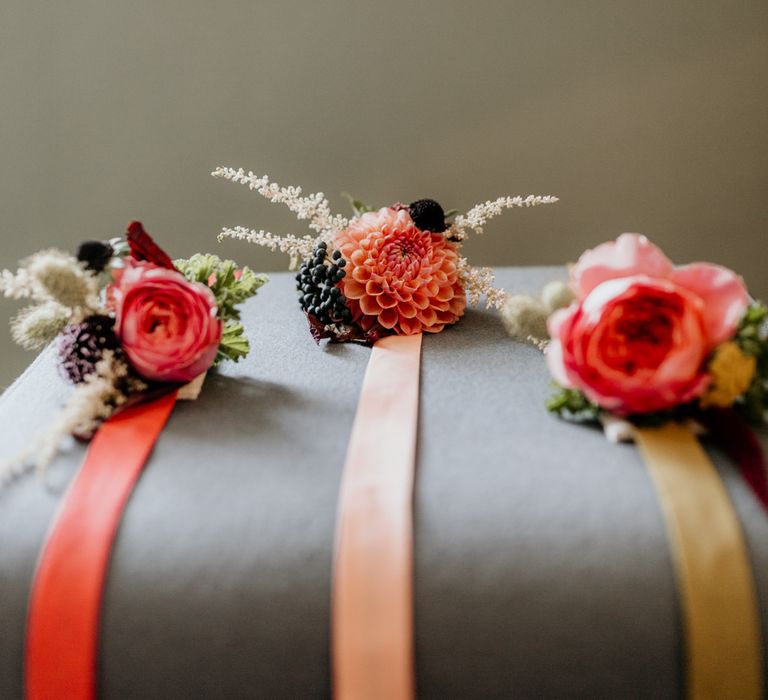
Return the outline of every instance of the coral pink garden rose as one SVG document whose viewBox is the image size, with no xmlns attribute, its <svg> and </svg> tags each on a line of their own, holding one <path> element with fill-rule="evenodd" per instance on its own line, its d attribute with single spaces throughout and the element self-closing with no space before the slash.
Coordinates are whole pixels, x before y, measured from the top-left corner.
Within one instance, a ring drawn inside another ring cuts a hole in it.
<svg viewBox="0 0 768 700">
<path fill-rule="evenodd" d="M 608 242 L 584 253 L 571 272 L 571 282 L 578 301 L 555 314 L 549 320 L 550 345 L 547 352 L 547 361 L 554 378 L 563 386 L 580 389 L 592 401 L 607 410 L 624 415 L 667 409 L 694 400 L 707 388 L 710 379 L 705 370 L 705 361 L 716 346 L 733 336 L 748 304 L 748 294 L 740 277 L 730 270 L 714 264 L 698 263 L 676 268 L 657 247 L 638 234 L 623 234 L 614 242 Z"/>
<path fill-rule="evenodd" d="M 453 324 L 463 315 L 466 304 L 465 292 L 459 280 L 457 248 L 441 234 L 423 231 L 416 227 L 407 210 L 384 207 L 377 212 L 366 213 L 352 221 L 348 228 L 336 236 L 335 244 L 347 261 L 347 276 L 339 283 L 357 322 L 366 330 L 378 325 L 402 335 L 441 331 L 446 325 Z"/>
<path fill-rule="evenodd" d="M 143 378 L 166 382 L 188 382 L 207 370 L 214 361 L 221 337 L 222 325 L 217 316 L 216 300 L 211 290 L 201 283 L 187 281 L 179 272 L 146 263 L 135 263 L 120 272 L 109 291 L 116 310 L 115 329 L 129 362 Z"/>
</svg>

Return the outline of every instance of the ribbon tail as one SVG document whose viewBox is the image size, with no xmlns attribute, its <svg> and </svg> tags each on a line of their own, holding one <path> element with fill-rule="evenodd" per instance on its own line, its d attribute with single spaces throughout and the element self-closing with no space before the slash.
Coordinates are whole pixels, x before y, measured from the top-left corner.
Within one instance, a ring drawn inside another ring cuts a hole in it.
<svg viewBox="0 0 768 700">
<path fill-rule="evenodd" d="M 415 696 L 413 645 L 412 575 L 413 539 L 412 509 L 418 411 L 421 335 L 386 337 L 376 342 L 372 350 L 364 380 L 343 472 L 338 512 L 333 592 L 332 640 L 334 697 L 338 700 L 409 700 Z"/>
<path fill-rule="evenodd" d="M 704 415 L 704 421 L 709 432 L 737 465 L 742 476 L 768 513 L 768 470 L 762 447 L 754 432 L 742 416 L 732 409 L 711 409 Z"/>
<path fill-rule="evenodd" d="M 763 696 L 763 665 L 759 607 L 748 550 L 736 512 L 719 474 L 701 445 L 688 428 L 671 423 L 659 428 L 636 429 L 635 438 L 656 489 L 665 521 L 678 585 L 682 612 L 688 698 L 738 698 L 742 700 L 757 700 Z"/>
<path fill-rule="evenodd" d="M 29 700 L 50 700 L 54 698 L 66 698 L 70 700 L 93 700 L 96 696 L 96 680 L 99 628 L 102 593 L 113 542 L 124 507 L 165 424 L 176 401 L 176 391 L 149 403 L 138 404 L 115 415 L 103 424 L 92 440 L 86 458 L 65 495 L 45 541 L 32 584 L 28 612 L 25 657 L 25 697 Z"/>
</svg>

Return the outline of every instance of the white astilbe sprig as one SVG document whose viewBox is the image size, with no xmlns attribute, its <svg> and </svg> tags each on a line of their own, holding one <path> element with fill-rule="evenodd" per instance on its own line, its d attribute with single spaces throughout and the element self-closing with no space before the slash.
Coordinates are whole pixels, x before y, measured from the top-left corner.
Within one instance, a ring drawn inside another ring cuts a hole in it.
<svg viewBox="0 0 768 700">
<path fill-rule="evenodd" d="M 250 171 L 219 166 L 212 172 L 213 176 L 246 185 L 271 201 L 283 203 L 296 214 L 299 220 L 309 220 L 309 227 L 317 232 L 317 236 L 276 235 L 266 231 L 250 229 L 240 226 L 222 229 L 218 237 L 220 241 L 226 238 L 242 240 L 288 254 L 291 258 L 291 268 L 295 267 L 296 260 L 310 258 L 320 240 L 331 243 L 336 235 L 348 227 L 350 222 L 344 217 L 331 214 L 328 201 L 321 192 L 302 197 L 301 187 L 282 187 L 275 183 L 271 183 L 266 175 L 259 176 Z M 516 208 L 525 208 L 557 202 L 558 198 L 550 195 L 501 196 L 495 200 L 477 204 L 464 214 L 458 214 L 445 232 L 445 237 L 459 246 L 467 237 L 468 230 L 481 234 L 487 221 L 507 209 Z M 492 269 L 474 267 L 463 257 L 459 257 L 459 277 L 466 291 L 469 303 L 476 307 L 484 296 L 488 308 L 502 308 L 507 298 L 506 292 L 494 286 L 494 275 Z"/>
<path fill-rule="evenodd" d="M 311 256 L 317 243 L 317 237 L 308 236 L 300 237 L 291 234 L 279 236 L 263 230 L 255 230 L 239 226 L 232 228 L 225 228 L 218 234 L 218 240 L 222 241 L 227 238 L 246 241 L 276 251 L 288 254 L 292 258 L 306 258 Z"/>
<path fill-rule="evenodd" d="M 458 267 L 460 280 L 467 294 L 468 303 L 472 306 L 477 306 L 482 296 L 485 296 L 487 308 L 501 308 L 504 304 L 508 294 L 503 290 L 494 286 L 495 280 L 493 269 L 488 267 L 479 267 L 471 266 L 465 257 L 460 257 Z"/>
<path fill-rule="evenodd" d="M 270 181 L 267 175 L 256 176 L 251 170 L 247 174 L 242 168 L 236 169 L 225 167 L 218 167 L 212 173 L 213 177 L 223 178 L 238 183 L 246 185 L 252 190 L 256 191 L 271 202 L 282 203 L 286 205 L 290 211 L 294 212 L 299 220 L 309 220 L 309 227 L 319 234 L 334 234 L 348 227 L 348 220 L 341 216 L 331 214 L 329 202 L 322 192 L 314 193 L 303 197 L 301 187 L 283 187 Z"/>
<path fill-rule="evenodd" d="M 34 439 L 19 453 L 0 464 L 0 486 L 35 468 L 40 476 L 44 477 L 47 468 L 61 447 L 62 443 L 73 434 L 90 434 L 120 406 L 127 400 L 124 390 L 131 392 L 145 390 L 147 386 L 138 380 L 130 378 L 127 364 L 117 359 L 111 351 L 105 351 L 101 360 L 96 364 L 95 369 L 83 382 L 75 386 L 66 403 L 60 410 L 49 427 Z"/>
<path fill-rule="evenodd" d="M 470 229 L 479 234 L 483 234 L 483 227 L 489 219 L 499 215 L 506 209 L 517 208 L 525 208 L 557 202 L 559 198 L 549 195 L 529 195 L 525 197 L 517 196 L 508 196 L 500 197 L 495 200 L 477 204 L 464 214 L 457 214 L 451 226 L 448 235 L 459 240 L 464 240 L 467 236 L 466 229 Z"/>
</svg>

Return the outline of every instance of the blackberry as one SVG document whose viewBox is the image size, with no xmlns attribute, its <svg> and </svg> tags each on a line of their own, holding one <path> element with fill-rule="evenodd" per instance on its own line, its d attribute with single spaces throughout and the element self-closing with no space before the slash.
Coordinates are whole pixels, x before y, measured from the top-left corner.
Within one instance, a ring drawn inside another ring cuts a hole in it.
<svg viewBox="0 0 768 700">
<path fill-rule="evenodd" d="M 337 249 L 329 257 L 327 243 L 321 240 L 311 257 L 302 264 L 296 276 L 297 286 L 301 308 L 320 323 L 326 325 L 337 323 L 351 323 L 352 316 L 341 290 L 337 285 L 346 276 L 346 261 Z"/>
<path fill-rule="evenodd" d="M 114 255 L 114 249 L 110 243 L 101 241 L 84 241 L 78 247 L 76 254 L 78 260 L 86 263 L 86 269 L 96 272 L 101 272 Z"/>
<path fill-rule="evenodd" d="M 57 348 L 60 360 L 60 367 L 63 374 L 74 384 L 81 383 L 95 368 L 105 350 L 120 352 L 120 344 L 114 332 L 114 319 L 104 315 L 92 315 L 80 323 L 67 325 L 57 339 Z"/>
<path fill-rule="evenodd" d="M 417 227 L 423 231 L 429 231 L 437 233 L 443 233 L 446 229 L 445 214 L 443 208 L 436 201 L 429 199 L 421 199 L 411 203 L 408 208 L 411 218 Z"/>
</svg>

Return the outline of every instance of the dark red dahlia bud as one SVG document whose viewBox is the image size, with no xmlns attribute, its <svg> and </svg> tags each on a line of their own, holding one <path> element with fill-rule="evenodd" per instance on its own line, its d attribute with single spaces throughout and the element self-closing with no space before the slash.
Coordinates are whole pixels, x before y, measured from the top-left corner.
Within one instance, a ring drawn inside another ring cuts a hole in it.
<svg viewBox="0 0 768 700">
<path fill-rule="evenodd" d="M 443 209 L 436 201 L 429 199 L 420 199 L 410 204 L 408 208 L 411 218 L 417 227 L 423 231 L 428 231 L 440 233 L 446 230 L 445 214 Z"/>
<path fill-rule="evenodd" d="M 126 239 L 130 247 L 131 255 L 135 260 L 143 261 L 147 261 L 158 266 L 170 269 L 175 269 L 172 260 L 167 254 L 152 238 L 144 229 L 141 223 L 137 221 L 134 221 L 129 224 L 126 234 Z"/>
<path fill-rule="evenodd" d="M 96 272 L 101 272 L 105 267 L 113 256 L 114 252 L 112 245 L 107 242 L 90 240 L 82 242 L 78 247 L 76 253 L 77 260 L 86 263 L 86 269 Z"/>
<path fill-rule="evenodd" d="M 117 353 L 121 353 L 121 346 L 114 332 L 114 319 L 104 315 L 93 315 L 79 323 L 67 325 L 57 339 L 57 346 L 62 374 L 74 384 L 80 383 L 90 374 L 94 371 L 96 365 L 102 358 L 105 350 L 111 350 Z"/>
</svg>

